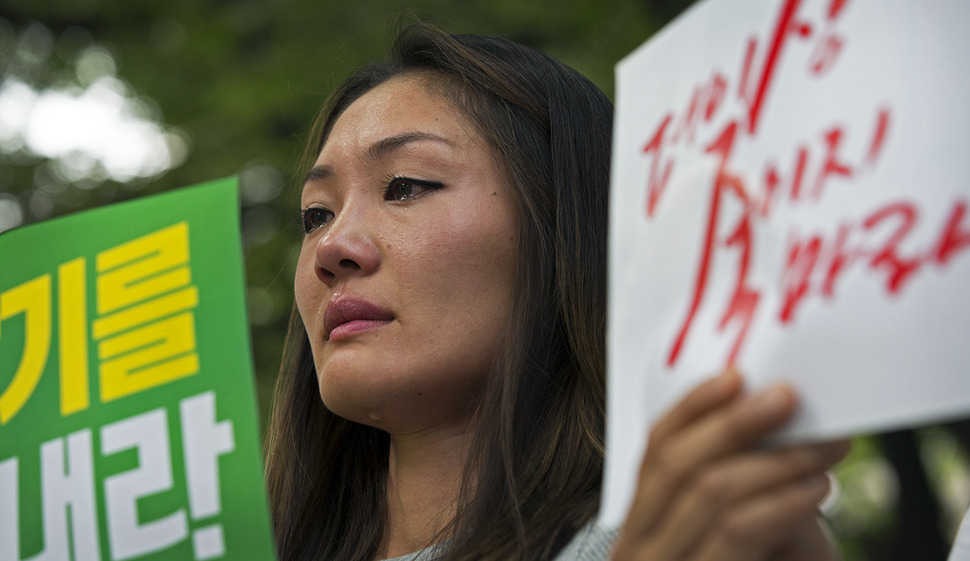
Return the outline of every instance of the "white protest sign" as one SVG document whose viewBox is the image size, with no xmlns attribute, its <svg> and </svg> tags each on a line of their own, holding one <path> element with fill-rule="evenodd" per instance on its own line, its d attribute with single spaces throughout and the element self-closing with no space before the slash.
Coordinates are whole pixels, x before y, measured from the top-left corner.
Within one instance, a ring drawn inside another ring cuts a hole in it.
<svg viewBox="0 0 970 561">
<path fill-rule="evenodd" d="M 812 440 L 950 417 L 970 411 L 970 181 L 970 3 L 964 0 L 705 0 L 618 64 L 610 227 L 608 450 L 603 521 L 616 524 L 624 516 L 651 423 L 701 380 L 734 363 L 745 375 L 750 389 L 783 379 L 795 385 L 803 404 L 793 424 L 779 437 L 783 440 Z"/>
</svg>

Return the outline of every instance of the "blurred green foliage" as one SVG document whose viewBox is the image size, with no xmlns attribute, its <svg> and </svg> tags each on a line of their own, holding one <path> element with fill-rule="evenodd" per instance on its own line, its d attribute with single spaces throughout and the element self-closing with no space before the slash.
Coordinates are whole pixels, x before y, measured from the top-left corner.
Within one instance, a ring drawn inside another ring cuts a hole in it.
<svg viewBox="0 0 970 561">
<path fill-rule="evenodd" d="M 228 175 L 241 175 L 243 184 L 243 222 L 252 324 L 252 339 L 262 413 L 266 415 L 292 298 L 291 283 L 298 237 L 296 180 L 301 177 L 300 154 L 306 131 L 328 92 L 356 66 L 383 57 L 392 30 L 416 18 L 435 23 L 451 31 L 497 34 L 534 46 L 581 70 L 611 96 L 613 64 L 691 2 L 687 1 L 601 0 L 452 2 L 441 0 L 418 1 L 216 0 L 133 1 L 115 0 L 4 0 L 0 9 L 0 73 L 18 76 L 38 92 L 72 79 L 79 86 L 78 57 L 93 45 L 105 49 L 113 56 L 118 78 L 129 86 L 132 94 L 150 106 L 158 121 L 178 133 L 188 150 L 182 164 L 157 176 L 121 183 L 110 179 L 80 188 L 51 162 L 24 149 L 0 151 L 0 191 L 18 197 L 24 223 Z M 47 47 L 44 39 L 24 42 L 25 28 L 48 30 Z M 42 185 L 45 205 L 36 202 Z"/>
<path fill-rule="evenodd" d="M 223 176 L 240 175 L 242 184 L 242 220 L 257 389 L 265 424 L 292 299 L 292 278 L 300 232 L 297 220 L 301 149 L 310 123 L 329 91 L 357 65 L 382 57 L 394 29 L 416 18 L 435 23 L 451 31 L 496 34 L 533 46 L 580 70 L 612 97 L 614 64 L 689 5 L 692 0 L 491 0 L 487 2 L 376 0 L 2 0 L 0 7 L 0 88 L 14 78 L 38 95 L 44 91 L 79 92 L 104 75 L 130 102 L 134 115 L 165 133 L 170 149 L 168 170 L 119 180 L 100 164 L 71 153 L 56 157 L 41 154 L 11 130 L 19 108 L 0 103 L 0 229 Z M 831 515 L 847 560 L 897 559 L 887 550 L 887 536 L 899 531 L 893 508 L 902 483 L 882 454 L 876 438 L 858 439 L 852 457 L 839 469 L 843 500 Z M 920 435 L 938 496 L 968 496 L 965 451 L 943 428 Z M 958 500 L 945 506 L 946 532 L 951 532 L 964 505 Z"/>
</svg>

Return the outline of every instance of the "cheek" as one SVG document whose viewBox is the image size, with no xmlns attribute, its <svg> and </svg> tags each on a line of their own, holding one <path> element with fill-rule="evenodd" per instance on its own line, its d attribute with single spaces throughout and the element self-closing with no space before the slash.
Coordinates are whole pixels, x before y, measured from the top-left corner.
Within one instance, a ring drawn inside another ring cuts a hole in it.
<svg viewBox="0 0 970 561">
<path fill-rule="evenodd" d="M 314 270 L 312 254 L 311 256 L 305 247 L 301 252 L 297 265 L 294 280 L 294 296 L 298 311 L 304 320 L 305 324 L 309 323 L 309 316 L 318 305 L 319 299 L 319 283 Z"/>
<path fill-rule="evenodd" d="M 460 318 L 464 321 L 478 322 L 496 315 L 507 316 L 506 308 L 511 301 L 518 248 L 515 228 L 506 220 L 474 220 L 455 217 L 447 223 L 437 223 L 435 230 L 409 246 L 401 261 L 408 268 L 401 277 L 403 287 L 413 293 L 421 294 L 437 312 L 438 321 L 446 321 L 448 317 Z"/>
</svg>

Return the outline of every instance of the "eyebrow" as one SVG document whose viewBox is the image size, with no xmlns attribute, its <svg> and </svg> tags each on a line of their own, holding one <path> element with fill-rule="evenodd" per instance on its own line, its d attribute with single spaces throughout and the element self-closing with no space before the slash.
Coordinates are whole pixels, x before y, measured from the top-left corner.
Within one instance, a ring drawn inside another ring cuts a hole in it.
<svg viewBox="0 0 970 561">
<path fill-rule="evenodd" d="M 303 182 L 304 185 L 311 182 L 323 181 L 331 178 L 334 174 L 333 170 L 331 166 L 326 165 L 324 166 L 314 166 L 306 175 Z"/>
<path fill-rule="evenodd" d="M 368 160 L 376 160 L 387 156 L 394 151 L 407 144 L 420 141 L 430 141 L 442 143 L 450 147 L 454 147 L 454 143 L 450 140 L 444 137 L 428 132 L 417 131 L 413 132 L 408 132 L 381 139 L 370 146 L 366 153 Z"/>
<path fill-rule="evenodd" d="M 427 132 L 414 131 L 388 137 L 377 141 L 368 148 L 365 153 L 366 159 L 370 161 L 377 160 L 385 157 L 402 147 L 413 142 L 430 141 L 441 143 L 451 147 L 455 146 L 454 142 L 442 136 Z M 333 168 L 327 164 L 322 166 L 314 166 L 307 174 L 304 179 L 304 184 L 315 181 L 324 181 L 332 178 L 335 174 Z"/>
</svg>

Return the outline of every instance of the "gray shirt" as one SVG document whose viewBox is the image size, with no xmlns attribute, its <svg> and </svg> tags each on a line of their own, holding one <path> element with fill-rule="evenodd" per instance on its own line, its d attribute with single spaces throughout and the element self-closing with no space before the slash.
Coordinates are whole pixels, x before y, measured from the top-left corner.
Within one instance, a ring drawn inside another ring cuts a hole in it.
<svg viewBox="0 0 970 561">
<path fill-rule="evenodd" d="M 553 561 L 604 561 L 608 560 L 618 533 L 618 529 L 609 529 L 602 526 L 594 520 L 588 524 L 577 533 L 572 540 Z M 432 561 L 437 557 L 439 550 L 443 552 L 442 546 L 446 544 L 440 544 L 412 553 L 384 561 Z"/>
</svg>

